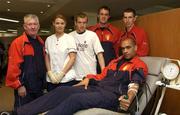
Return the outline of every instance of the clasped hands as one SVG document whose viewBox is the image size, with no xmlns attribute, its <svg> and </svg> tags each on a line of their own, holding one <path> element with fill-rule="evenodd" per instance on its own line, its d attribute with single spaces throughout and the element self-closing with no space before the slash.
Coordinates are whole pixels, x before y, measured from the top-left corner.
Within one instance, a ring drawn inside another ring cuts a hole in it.
<svg viewBox="0 0 180 115">
<path fill-rule="evenodd" d="M 56 72 L 48 71 L 48 75 L 50 79 L 53 84 L 57 84 L 61 82 L 61 81 L 65 75 L 65 73 L 61 71 L 60 72 Z"/>
</svg>

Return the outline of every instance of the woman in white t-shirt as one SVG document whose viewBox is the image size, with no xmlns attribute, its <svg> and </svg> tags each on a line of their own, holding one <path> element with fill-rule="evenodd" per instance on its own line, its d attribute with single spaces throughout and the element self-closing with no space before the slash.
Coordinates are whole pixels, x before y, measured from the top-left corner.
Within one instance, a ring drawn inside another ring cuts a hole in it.
<svg viewBox="0 0 180 115">
<path fill-rule="evenodd" d="M 66 20 L 64 16 L 60 14 L 56 15 L 52 22 L 55 32 L 56 33 L 52 35 L 47 38 L 45 42 L 45 48 L 46 54 L 45 59 L 47 71 L 47 90 L 50 91 L 57 87 L 58 86 L 67 85 L 71 86 L 77 83 L 78 83 L 75 79 L 76 76 L 75 71 L 73 65 L 76 59 L 76 45 L 73 37 L 65 33 L 64 34 L 64 30 L 66 25 Z"/>
</svg>

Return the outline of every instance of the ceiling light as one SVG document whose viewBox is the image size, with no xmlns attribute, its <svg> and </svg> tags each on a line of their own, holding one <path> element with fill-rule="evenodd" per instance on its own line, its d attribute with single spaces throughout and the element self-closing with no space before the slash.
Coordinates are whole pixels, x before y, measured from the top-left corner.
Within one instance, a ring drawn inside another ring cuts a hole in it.
<svg viewBox="0 0 180 115">
<path fill-rule="evenodd" d="M 17 34 L 17 31 L 15 31 L 11 33 L 16 34 Z"/>
<path fill-rule="evenodd" d="M 17 23 L 19 23 L 19 21 L 17 20 L 10 19 L 4 18 L 0 18 L 0 20 L 5 21 Z"/>
<path fill-rule="evenodd" d="M 0 30 L 0 33 L 4 33 L 8 31 Z"/>
<path fill-rule="evenodd" d="M 71 28 L 68 29 L 69 31 L 73 31 L 73 29 Z"/>
<path fill-rule="evenodd" d="M 40 32 L 45 33 L 49 33 L 51 31 L 44 30 L 40 30 Z"/>
<path fill-rule="evenodd" d="M 7 29 L 7 31 L 16 32 L 18 31 L 14 29 Z"/>
<path fill-rule="evenodd" d="M 39 13 L 43 14 L 45 12 L 42 11 Z"/>
<path fill-rule="evenodd" d="M 7 9 L 8 12 L 12 10 L 8 9 Z"/>
<path fill-rule="evenodd" d="M 12 2 L 10 1 L 6 1 L 7 4 L 10 4 Z"/>
<path fill-rule="evenodd" d="M 48 8 L 52 6 L 48 4 L 47 6 Z"/>
</svg>

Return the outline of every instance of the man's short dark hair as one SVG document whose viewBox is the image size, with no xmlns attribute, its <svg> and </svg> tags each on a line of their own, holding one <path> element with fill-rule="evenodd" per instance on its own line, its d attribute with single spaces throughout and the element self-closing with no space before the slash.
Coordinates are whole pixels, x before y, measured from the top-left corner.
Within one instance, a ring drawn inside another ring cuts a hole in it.
<svg viewBox="0 0 180 115">
<path fill-rule="evenodd" d="M 98 10 L 98 15 L 101 9 L 103 9 L 107 10 L 109 13 L 110 15 L 110 8 L 107 6 L 101 6 Z"/>
<path fill-rule="evenodd" d="M 121 43 L 126 40 L 129 39 L 132 41 L 133 45 L 136 45 L 136 39 L 134 35 L 133 34 L 127 35 L 129 34 L 125 34 L 121 36 L 121 38 L 120 43 Z"/>
<path fill-rule="evenodd" d="M 124 13 L 126 12 L 130 13 L 128 12 L 132 12 L 135 18 L 136 14 L 136 13 L 135 9 L 131 8 L 127 8 L 123 10 L 123 15 L 124 17 Z"/>
<path fill-rule="evenodd" d="M 77 18 L 83 18 L 87 17 L 88 19 L 88 17 L 85 13 L 81 12 L 79 13 L 77 13 L 74 17 L 74 21 L 77 21 Z"/>
</svg>

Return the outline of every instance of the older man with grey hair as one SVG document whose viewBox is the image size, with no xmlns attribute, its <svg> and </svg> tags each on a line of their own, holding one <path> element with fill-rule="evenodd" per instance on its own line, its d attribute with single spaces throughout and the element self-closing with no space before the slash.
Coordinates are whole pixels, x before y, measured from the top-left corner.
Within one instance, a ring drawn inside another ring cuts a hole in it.
<svg viewBox="0 0 180 115">
<path fill-rule="evenodd" d="M 43 95 L 43 91 L 45 80 L 46 71 L 45 67 L 44 56 L 44 43 L 42 39 L 37 35 L 40 25 L 39 24 L 39 20 L 37 16 L 33 14 L 27 14 L 29 15 L 24 16 L 24 25 L 23 23 L 24 32 L 21 36 L 17 37 L 11 44 L 9 50 L 8 64 L 8 68 L 6 78 L 6 86 L 8 86 L 14 89 L 14 93 L 15 99 L 14 108 L 16 111 L 16 108 L 21 106 Z"/>
</svg>

